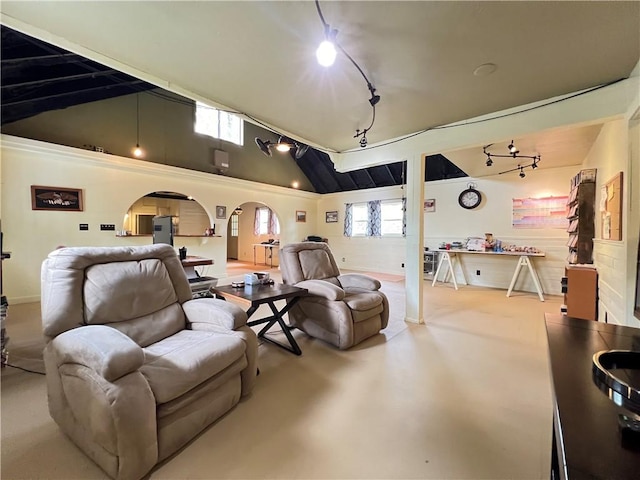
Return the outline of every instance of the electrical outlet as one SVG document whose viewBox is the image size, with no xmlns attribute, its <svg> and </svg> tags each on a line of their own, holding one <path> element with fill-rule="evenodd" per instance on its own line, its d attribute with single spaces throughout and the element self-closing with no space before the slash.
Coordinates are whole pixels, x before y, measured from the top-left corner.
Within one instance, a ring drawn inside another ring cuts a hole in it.
<svg viewBox="0 0 640 480">
<path fill-rule="evenodd" d="M 89 225 L 85 223 L 80 223 L 79 226 L 79 230 L 82 231 L 88 231 L 89 229 Z"/>
<path fill-rule="evenodd" d="M 476 270 L 476 275 L 478 276 L 482 275 L 481 274 L 480 270 Z"/>
<path fill-rule="evenodd" d="M 342 257 L 342 262 L 345 262 L 345 257 Z"/>
<path fill-rule="evenodd" d="M 100 230 L 103 231 L 115 231 L 115 224 L 100 224 Z"/>
<path fill-rule="evenodd" d="M 401 267 L 404 268 L 405 266 L 405 264 L 403 263 L 401 263 Z"/>
</svg>

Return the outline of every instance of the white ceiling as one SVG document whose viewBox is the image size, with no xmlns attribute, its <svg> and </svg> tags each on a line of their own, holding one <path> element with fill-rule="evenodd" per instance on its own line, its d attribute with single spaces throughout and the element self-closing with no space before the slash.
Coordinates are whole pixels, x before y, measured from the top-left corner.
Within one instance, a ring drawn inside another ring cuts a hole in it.
<svg viewBox="0 0 640 480">
<path fill-rule="evenodd" d="M 326 21 L 339 31 L 337 40 L 362 68 L 382 98 L 377 107 L 375 124 L 367 136 L 370 144 L 433 127 L 588 88 L 628 76 L 640 58 L 640 2 L 598 1 L 577 2 L 479 1 L 468 2 L 324 1 L 320 3 Z M 366 128 L 372 119 L 365 80 L 347 58 L 339 54 L 335 65 L 327 70 L 315 62 L 315 49 L 323 37 L 323 27 L 313 1 L 206 2 L 134 1 L 38 2 L 2 1 L 2 22 L 32 35 L 90 57 L 174 91 L 209 100 L 251 116 L 299 140 L 331 150 L 342 151 L 357 147 L 354 130 Z M 562 130 L 516 140 L 523 155 L 534 149 L 544 157 L 540 167 L 581 162 L 599 127 L 591 126 L 574 131 Z M 487 175 L 475 151 L 446 152 L 447 156 L 471 176 Z M 497 70 L 489 76 L 474 76 L 473 71 L 484 63 L 496 63 Z M 494 174 L 510 162 L 494 163 Z M 492 150 L 506 149 L 506 144 L 492 146 Z"/>
<path fill-rule="evenodd" d="M 603 124 L 597 124 L 581 127 L 556 129 L 542 132 L 522 138 L 512 139 L 521 156 L 540 156 L 539 168 L 551 168 L 581 164 L 589 152 L 601 129 Z M 492 157 L 493 165 L 489 167 L 486 164 L 487 157 L 483 152 L 482 146 L 460 150 L 447 152 L 446 157 L 471 177 L 480 177 L 498 174 L 510 170 L 531 165 L 533 159 L 523 158 L 510 158 Z M 508 146 L 511 142 L 494 143 L 486 150 L 492 154 L 508 155 Z"/>
</svg>

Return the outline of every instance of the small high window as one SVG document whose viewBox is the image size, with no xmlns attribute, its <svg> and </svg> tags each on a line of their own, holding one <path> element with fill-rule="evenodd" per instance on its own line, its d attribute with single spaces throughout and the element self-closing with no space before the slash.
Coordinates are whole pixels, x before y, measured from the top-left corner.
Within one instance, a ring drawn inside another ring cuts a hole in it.
<svg viewBox="0 0 640 480">
<path fill-rule="evenodd" d="M 241 146 L 243 145 L 243 120 L 238 116 L 231 113 L 216 109 L 200 102 L 196 102 L 196 115 L 194 127 L 194 132 L 234 143 Z"/>
</svg>

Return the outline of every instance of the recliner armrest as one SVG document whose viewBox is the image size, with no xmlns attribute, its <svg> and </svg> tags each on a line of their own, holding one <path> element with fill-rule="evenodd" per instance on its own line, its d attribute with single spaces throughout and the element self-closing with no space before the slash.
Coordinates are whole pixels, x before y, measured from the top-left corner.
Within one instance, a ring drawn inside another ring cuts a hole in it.
<svg viewBox="0 0 640 480">
<path fill-rule="evenodd" d="M 192 329 L 198 330 L 198 324 L 202 324 L 213 325 L 228 330 L 235 330 L 247 324 L 247 314 L 238 306 L 234 304 L 223 300 L 211 298 L 200 298 L 186 301 L 182 304 L 183 310 Z"/>
<path fill-rule="evenodd" d="M 55 337 L 50 343 L 49 347 L 54 351 L 58 367 L 66 363 L 81 364 L 95 371 L 107 381 L 112 382 L 128 374 L 137 370 L 144 364 L 144 354 L 142 348 L 125 334 L 111 327 L 100 325 L 90 325 L 69 330 Z"/>
<path fill-rule="evenodd" d="M 361 274 L 342 274 L 337 277 L 338 281 L 339 281 L 343 288 L 361 288 L 367 290 L 379 290 L 381 286 L 380 282 L 376 279 L 367 275 Z"/>
<path fill-rule="evenodd" d="M 309 294 L 318 296 L 335 301 L 340 301 L 344 299 L 345 293 L 343 289 L 329 282 L 315 279 L 311 279 L 298 282 L 295 286 L 300 288 L 304 288 L 308 290 Z"/>
</svg>

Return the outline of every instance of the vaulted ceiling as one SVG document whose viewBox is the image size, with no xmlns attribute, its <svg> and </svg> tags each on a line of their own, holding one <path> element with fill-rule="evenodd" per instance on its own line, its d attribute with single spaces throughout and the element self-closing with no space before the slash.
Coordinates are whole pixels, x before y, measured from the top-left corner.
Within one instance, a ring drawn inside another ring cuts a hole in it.
<svg viewBox="0 0 640 480">
<path fill-rule="evenodd" d="M 147 90 L 156 89 L 156 86 L 66 50 L 1 25 L 1 46 L 2 124 L 12 123 L 45 112 Z M 311 147 L 301 159 L 293 157 L 312 184 L 317 193 L 330 193 L 405 184 L 405 163 L 401 162 L 344 173 L 337 172 L 328 155 Z M 442 155 L 430 155 L 426 161 L 425 181 L 466 176 L 464 172 Z"/>
<path fill-rule="evenodd" d="M 367 135 L 370 145 L 438 126 L 612 82 L 629 76 L 640 57 L 640 1 L 515 2 L 487 1 L 478 2 L 326 1 L 319 2 L 326 22 L 339 31 L 336 39 L 361 68 L 363 76 L 345 55 L 339 54 L 335 65 L 328 70 L 316 64 L 314 52 L 324 33 L 314 1 L 275 2 L 271 1 L 162 2 L 158 1 L 25 2 L 4 0 L 1 5 L 3 23 L 100 62 L 107 67 L 186 96 L 241 112 L 276 131 L 325 151 L 359 149 L 354 133 L 367 127 L 373 119 L 365 75 L 382 98 L 376 107 L 375 123 Z M 566 161 L 577 136 L 581 145 L 596 137 L 598 126 L 584 130 L 554 132 L 554 138 L 514 139 L 537 149 L 544 159 L 541 168 L 557 166 Z M 470 152 L 441 152 L 469 175 L 487 175 L 481 148 Z M 390 178 L 386 169 L 365 172 L 374 182 L 377 176 Z M 340 181 L 367 184 L 369 178 Z M 97 71 L 94 80 L 113 74 Z M 389 169 L 393 178 L 397 165 Z"/>
</svg>

